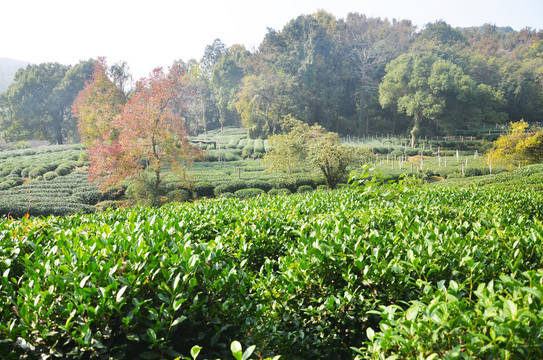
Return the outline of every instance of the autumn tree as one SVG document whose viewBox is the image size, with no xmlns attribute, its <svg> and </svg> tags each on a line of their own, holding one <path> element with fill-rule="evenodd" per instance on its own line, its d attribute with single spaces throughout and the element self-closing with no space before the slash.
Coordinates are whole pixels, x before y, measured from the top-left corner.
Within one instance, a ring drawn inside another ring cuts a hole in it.
<svg viewBox="0 0 543 360">
<path fill-rule="evenodd" d="M 327 130 L 318 124 L 311 126 L 290 116 L 286 116 L 282 121 L 282 127 L 285 133 L 274 135 L 269 138 L 273 150 L 265 154 L 263 161 L 267 166 L 269 171 L 286 171 L 289 176 L 292 170 L 302 168 L 323 175 L 329 188 L 333 189 L 342 181 L 346 180 L 348 173 L 348 166 L 369 161 L 374 157 L 368 148 L 355 148 L 341 144 L 339 134 Z"/>
<path fill-rule="evenodd" d="M 173 67 L 167 74 L 161 69 L 155 69 L 150 76 L 139 81 L 129 101 L 124 106 L 120 115 L 114 119 L 112 131 L 118 131 L 118 138 L 112 140 L 109 133 L 105 133 L 103 137 L 95 141 L 93 145 L 89 150 L 91 163 L 90 172 L 91 181 L 98 182 L 102 191 L 109 187 L 119 185 L 122 180 L 129 179 L 140 181 L 146 176 L 152 180 L 148 183 L 148 190 L 151 197 L 156 195 L 163 180 L 166 170 L 182 176 L 185 169 L 185 165 L 191 162 L 199 151 L 189 143 L 185 123 L 175 110 L 181 107 L 182 96 L 181 92 L 184 74 Z"/>
<path fill-rule="evenodd" d="M 90 145 L 96 140 L 100 138 L 106 133 L 114 135 L 113 123 L 116 116 L 120 114 L 123 106 L 126 101 L 126 97 L 122 90 L 109 78 L 108 73 L 109 73 L 106 59 L 101 57 L 96 60 L 94 64 L 94 72 L 91 77 L 86 83 L 84 89 L 80 91 L 72 105 L 72 112 L 78 120 L 78 128 L 81 140 L 85 144 Z M 114 72 L 121 86 L 124 86 L 126 79 L 122 74 L 122 69 L 115 68 Z"/>
<path fill-rule="evenodd" d="M 532 127 L 522 119 L 517 122 L 511 122 L 510 126 L 507 132 L 495 141 L 491 150 L 487 153 L 487 158 L 489 162 L 495 164 L 500 163 L 510 167 L 514 165 L 525 165 L 543 162 L 543 130 L 539 127 Z"/>
</svg>

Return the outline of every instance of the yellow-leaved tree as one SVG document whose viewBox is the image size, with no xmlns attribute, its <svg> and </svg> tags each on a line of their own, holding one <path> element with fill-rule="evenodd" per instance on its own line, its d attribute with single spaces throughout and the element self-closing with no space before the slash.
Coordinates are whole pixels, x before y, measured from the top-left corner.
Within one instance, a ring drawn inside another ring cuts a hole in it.
<svg viewBox="0 0 543 360">
<path fill-rule="evenodd" d="M 543 162 L 543 129 L 539 127 L 532 127 L 522 119 L 517 122 L 511 122 L 510 126 L 506 134 L 501 136 L 494 143 L 492 148 L 487 155 L 489 164 L 502 164 L 509 167 L 539 163 Z"/>
</svg>

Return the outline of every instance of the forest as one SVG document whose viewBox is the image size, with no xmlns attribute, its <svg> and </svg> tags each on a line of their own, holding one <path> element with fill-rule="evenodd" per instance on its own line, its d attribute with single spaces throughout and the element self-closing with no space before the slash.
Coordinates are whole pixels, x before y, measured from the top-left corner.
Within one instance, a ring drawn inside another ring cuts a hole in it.
<svg viewBox="0 0 543 360">
<path fill-rule="evenodd" d="M 311 125 L 318 124 L 330 131 L 363 137 L 385 134 L 401 134 L 415 137 L 426 135 L 469 135 L 482 128 L 506 125 L 512 121 L 540 122 L 543 116 L 543 31 L 527 28 L 517 31 L 488 24 L 480 27 L 454 28 L 442 21 L 427 24 L 419 30 L 408 20 L 399 21 L 368 17 L 355 13 L 339 19 L 323 10 L 310 15 L 301 15 L 287 23 L 281 30 L 269 29 L 258 48 L 251 51 L 240 45 L 226 46 L 219 38 L 207 46 L 202 59 L 178 60 L 171 64 L 184 72 L 183 93 L 185 106 L 177 110 L 193 135 L 230 125 L 246 127 L 250 138 L 264 138 L 279 131 L 282 117 L 289 115 Z M 77 122 L 72 113 L 71 105 L 92 74 L 94 60 L 88 59 L 72 67 L 55 63 L 32 65 L 18 71 L 11 86 L 0 96 L 0 130 L 4 139 L 10 141 L 44 139 L 57 144 L 78 142 Z M 127 99 L 135 87 L 127 63 L 108 65 L 108 78 Z"/>
</svg>

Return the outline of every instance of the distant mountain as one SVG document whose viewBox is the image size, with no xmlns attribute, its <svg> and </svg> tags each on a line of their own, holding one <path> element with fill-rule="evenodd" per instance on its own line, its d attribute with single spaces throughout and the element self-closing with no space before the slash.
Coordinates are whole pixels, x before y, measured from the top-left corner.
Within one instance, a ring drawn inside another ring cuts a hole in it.
<svg viewBox="0 0 543 360">
<path fill-rule="evenodd" d="M 6 58 L 0 58 L 0 93 L 5 91 L 12 82 L 14 76 L 18 69 L 26 67 L 30 63 L 23 61 Z"/>
</svg>

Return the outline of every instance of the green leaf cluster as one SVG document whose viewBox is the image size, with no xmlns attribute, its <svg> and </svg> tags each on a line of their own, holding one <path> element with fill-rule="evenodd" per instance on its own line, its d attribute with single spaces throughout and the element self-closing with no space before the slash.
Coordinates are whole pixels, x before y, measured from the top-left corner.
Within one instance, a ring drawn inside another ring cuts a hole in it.
<svg viewBox="0 0 543 360">
<path fill-rule="evenodd" d="M 543 308 L 541 302 L 543 211 L 542 195 L 527 188 L 469 188 L 421 187 L 403 183 L 385 184 L 376 177 L 355 188 L 284 196 L 261 196 L 243 201 L 226 198 L 152 208 L 125 209 L 85 215 L 0 221 L 0 299 L 4 305 L 0 310 L 0 349 L 7 358 L 30 358 L 39 353 L 51 354 L 51 358 L 105 357 L 142 359 L 196 356 L 193 346 L 199 344 L 202 358 L 250 357 L 264 357 L 281 354 L 283 358 L 385 357 L 415 358 L 437 356 L 536 358 L 541 356 L 540 328 Z M 540 167 L 530 168 L 532 176 L 542 172 Z"/>
</svg>

